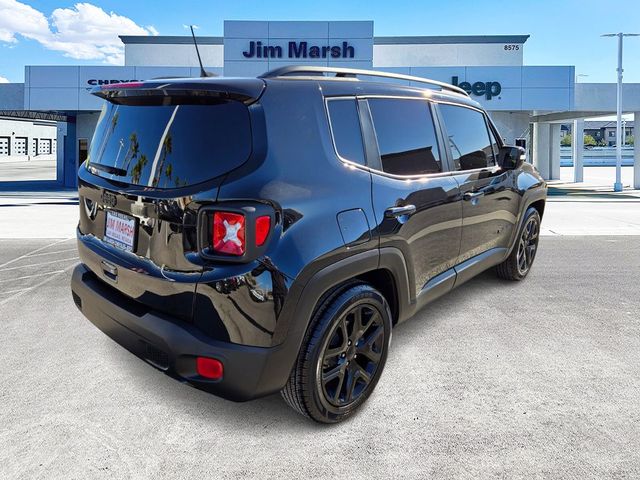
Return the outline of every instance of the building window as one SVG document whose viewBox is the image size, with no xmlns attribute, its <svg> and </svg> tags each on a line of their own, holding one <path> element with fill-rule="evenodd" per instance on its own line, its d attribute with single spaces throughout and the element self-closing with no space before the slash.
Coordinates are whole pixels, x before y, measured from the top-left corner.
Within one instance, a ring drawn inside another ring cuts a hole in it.
<svg viewBox="0 0 640 480">
<path fill-rule="evenodd" d="M 47 155 L 51 154 L 51 139 L 39 139 L 37 143 L 37 150 L 36 154 L 39 155 Z"/>
<path fill-rule="evenodd" d="M 0 156 L 8 156 L 10 153 L 10 138 L 8 137 L 0 137 Z"/>
<path fill-rule="evenodd" d="M 88 140 L 86 139 L 80 138 L 82 139 L 78 139 L 78 166 L 82 164 L 88 157 Z"/>
<path fill-rule="evenodd" d="M 25 137 L 16 137 L 14 140 L 13 144 L 13 148 L 15 153 L 15 155 L 28 155 L 27 148 L 27 138 Z"/>
</svg>

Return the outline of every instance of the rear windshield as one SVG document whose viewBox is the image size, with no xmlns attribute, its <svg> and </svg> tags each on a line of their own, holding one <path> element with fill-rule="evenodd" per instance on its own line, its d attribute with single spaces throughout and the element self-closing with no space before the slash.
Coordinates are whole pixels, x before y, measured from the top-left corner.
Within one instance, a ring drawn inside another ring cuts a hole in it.
<svg viewBox="0 0 640 480">
<path fill-rule="evenodd" d="M 246 106 L 240 102 L 231 101 L 205 105 L 191 104 L 167 105 L 119 105 L 106 102 L 101 113 L 89 152 L 89 166 L 92 172 L 98 175 L 130 184 L 163 189 L 177 188 L 195 184 L 221 175 L 239 166 L 246 161 L 251 151 L 251 136 L 249 114 Z"/>
</svg>

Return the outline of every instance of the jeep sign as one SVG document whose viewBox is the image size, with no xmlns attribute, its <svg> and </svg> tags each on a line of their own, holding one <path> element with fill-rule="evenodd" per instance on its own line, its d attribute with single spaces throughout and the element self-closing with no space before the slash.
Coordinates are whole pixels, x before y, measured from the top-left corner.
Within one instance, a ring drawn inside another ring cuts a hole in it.
<svg viewBox="0 0 640 480">
<path fill-rule="evenodd" d="M 498 96 L 502 90 L 501 84 L 495 81 L 489 82 L 476 82 L 472 84 L 469 82 L 464 82 L 458 83 L 458 76 L 453 76 L 451 83 L 455 86 L 457 86 L 465 91 L 469 94 L 473 94 L 475 96 L 484 96 L 488 100 L 495 96 Z"/>
</svg>

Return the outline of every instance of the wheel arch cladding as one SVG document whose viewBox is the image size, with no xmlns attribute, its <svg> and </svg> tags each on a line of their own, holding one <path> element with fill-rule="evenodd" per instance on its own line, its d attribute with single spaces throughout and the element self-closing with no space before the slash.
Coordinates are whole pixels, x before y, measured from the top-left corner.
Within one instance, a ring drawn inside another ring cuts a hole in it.
<svg viewBox="0 0 640 480">
<path fill-rule="evenodd" d="M 398 294 L 396 284 L 397 283 L 391 271 L 384 268 L 380 268 L 362 274 L 357 276 L 356 279 L 370 285 L 381 293 L 389 306 L 392 317 L 392 323 L 395 325 L 398 321 Z"/>
<path fill-rule="evenodd" d="M 541 199 L 531 203 L 527 208 L 532 207 L 536 209 L 541 219 L 543 218 L 543 216 L 545 208 L 545 199 Z M 526 213 L 526 208 L 525 211 Z"/>
<path fill-rule="evenodd" d="M 325 299 L 353 282 L 368 282 L 383 294 L 394 316 L 394 322 L 410 316 L 411 301 L 409 295 L 408 277 L 405 262 L 401 252 L 394 248 L 388 247 L 380 250 L 376 249 L 359 253 L 338 261 L 317 271 L 304 286 L 300 287 L 300 292 L 294 305 L 289 305 L 287 326 L 278 330 L 278 338 L 288 345 L 291 350 L 299 351 L 313 316 L 318 307 Z"/>
</svg>

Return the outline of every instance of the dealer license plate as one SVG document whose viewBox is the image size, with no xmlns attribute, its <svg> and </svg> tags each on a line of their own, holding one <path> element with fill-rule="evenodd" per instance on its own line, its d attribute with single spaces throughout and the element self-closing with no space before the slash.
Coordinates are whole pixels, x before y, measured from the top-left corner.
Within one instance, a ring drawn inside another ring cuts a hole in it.
<svg viewBox="0 0 640 480">
<path fill-rule="evenodd" d="M 135 238 L 136 226 L 136 219 L 127 215 L 118 212 L 110 211 L 106 211 L 106 218 L 105 233 L 103 239 L 105 242 L 127 251 L 133 251 Z"/>
</svg>

